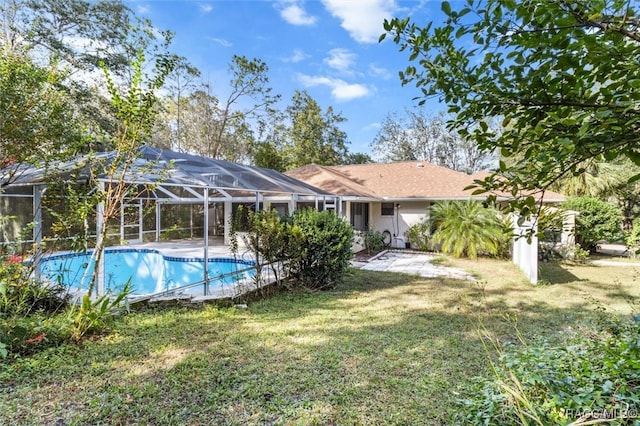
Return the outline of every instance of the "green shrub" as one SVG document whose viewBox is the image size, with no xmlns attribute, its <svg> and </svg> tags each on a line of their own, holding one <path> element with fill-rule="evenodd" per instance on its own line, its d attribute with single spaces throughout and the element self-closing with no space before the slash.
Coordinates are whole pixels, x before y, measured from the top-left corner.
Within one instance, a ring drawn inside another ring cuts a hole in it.
<svg viewBox="0 0 640 426">
<path fill-rule="evenodd" d="M 376 252 L 382 250 L 384 247 L 384 236 L 378 231 L 368 230 L 364 232 L 364 241 L 365 249 L 369 252 Z"/>
<path fill-rule="evenodd" d="M 287 217 L 281 219 L 275 210 L 266 211 L 262 210 L 257 212 L 253 211 L 248 211 L 247 222 L 247 232 L 242 237 L 246 246 L 252 253 L 257 262 L 255 279 L 258 285 L 262 285 L 262 268 L 265 263 L 271 265 L 271 270 L 277 282 L 280 280 L 279 272 L 287 267 L 285 261 L 288 256 L 288 250 L 294 251 L 297 244 L 295 237 L 291 231 L 291 225 Z M 236 222 L 242 213 L 242 206 L 239 207 Z M 237 243 L 231 246 L 237 252 L 238 248 Z M 234 233 L 232 240 L 237 238 L 237 233 Z"/>
<path fill-rule="evenodd" d="M 417 247 L 421 251 L 427 251 L 431 249 L 430 241 L 431 239 L 431 226 L 430 222 L 426 221 L 422 221 L 422 222 L 412 225 L 405 233 L 407 237 L 413 246 Z"/>
<path fill-rule="evenodd" d="M 339 282 L 350 265 L 353 231 L 350 225 L 333 213 L 326 211 L 321 212 L 311 209 L 297 210 L 293 215 L 279 218 L 275 211 L 249 212 L 244 220 L 247 231 L 242 237 L 246 245 L 260 262 L 277 263 L 296 284 L 312 289 L 322 289 L 332 287 Z M 238 240 L 239 218 L 243 212 L 239 211 L 232 222 L 231 249 L 235 254 L 239 251 Z M 277 273 L 277 267 L 273 273 Z"/>
<path fill-rule="evenodd" d="M 576 228 L 575 232 L 576 242 L 584 249 L 594 253 L 598 240 L 604 240 L 613 241 L 619 239 L 621 235 L 622 214 L 619 208 L 593 197 L 584 196 L 571 198 L 563 204 L 563 208 L 570 210 L 574 210 L 579 212 L 576 218 Z"/>
<path fill-rule="evenodd" d="M 570 260 L 577 263 L 585 263 L 588 258 L 589 258 L 590 252 L 583 249 L 580 245 L 576 243 L 571 247 L 569 247 L 566 253 L 563 258 Z"/>
<path fill-rule="evenodd" d="M 474 397 L 462 401 L 457 421 L 461 424 L 567 424 L 580 418 L 583 424 L 596 424 L 599 416 L 610 415 L 607 424 L 618 425 L 633 424 L 634 419 L 624 418 L 626 410 L 636 410 L 640 405 L 640 324 L 616 322 L 616 327 L 604 326 L 597 332 L 580 336 L 566 346 L 555 346 L 544 341 L 538 344 L 521 347 L 509 346 L 502 355 L 494 377 L 488 380 L 481 379 L 478 388 L 473 390 Z"/>
<path fill-rule="evenodd" d="M 349 267 L 352 254 L 353 231 L 350 225 L 341 218 L 328 211 L 321 212 L 310 209 L 296 211 L 293 215 L 291 232 L 298 235 L 296 239 L 300 245 L 291 247 L 289 254 L 291 261 L 293 275 L 301 285 L 313 289 L 324 289 L 334 287 L 342 278 Z"/>
<path fill-rule="evenodd" d="M 585 263 L 589 257 L 590 252 L 581 248 L 580 244 L 575 244 L 573 245 L 557 245 L 551 246 L 543 245 L 539 245 L 539 249 L 543 259 L 559 261 L 567 261 L 580 264 Z"/>
<path fill-rule="evenodd" d="M 66 338 L 64 327 L 58 321 L 59 314 L 68 306 L 68 295 L 65 287 L 36 280 L 32 276 L 32 267 L 23 263 L 21 256 L 13 255 L 0 255 L 0 357 L 4 358 L 10 355 L 14 356 L 31 354 L 44 347 L 57 345 Z"/>
<path fill-rule="evenodd" d="M 0 349 L 4 348 L 5 356 L 22 356 L 29 355 L 51 346 L 57 346 L 68 340 L 70 336 L 71 330 L 64 318 L 64 313 L 53 314 L 49 313 L 39 312 L 26 316 L 16 316 L 0 319 Z"/>
<path fill-rule="evenodd" d="M 640 218 L 636 218 L 633 222 L 631 231 L 626 237 L 626 243 L 630 250 L 633 255 L 639 255 L 638 251 L 640 250 Z"/>
<path fill-rule="evenodd" d="M 24 263 L 21 255 L 0 255 L 0 317 L 23 316 L 39 311 L 55 312 L 66 306 L 68 300 L 66 288 L 62 286 L 44 282 L 32 278 L 33 267 Z"/>
<path fill-rule="evenodd" d="M 22 316 L 41 311 L 54 313 L 64 308 L 67 304 L 68 296 L 66 288 L 60 285 L 53 285 L 35 280 L 26 279 L 6 282 L 0 282 L 0 316 Z"/>
<path fill-rule="evenodd" d="M 499 258 L 510 258 L 512 253 L 512 248 L 514 232 L 512 221 L 510 217 L 506 215 L 502 215 L 498 210 L 492 209 L 497 216 L 499 221 L 499 226 L 500 230 L 497 234 L 498 246 L 498 250 L 494 255 Z"/>
<path fill-rule="evenodd" d="M 127 283 L 123 291 L 114 297 L 103 296 L 93 301 L 85 294 L 80 305 L 69 305 L 63 311 L 49 312 L 42 310 L 32 312 L 27 315 L 16 315 L 0 317 L 0 357 L 29 355 L 48 347 L 56 346 L 69 341 L 78 341 L 87 335 L 101 332 L 107 329 L 115 318 L 127 310 L 126 298 L 130 292 L 130 287 Z"/>
</svg>

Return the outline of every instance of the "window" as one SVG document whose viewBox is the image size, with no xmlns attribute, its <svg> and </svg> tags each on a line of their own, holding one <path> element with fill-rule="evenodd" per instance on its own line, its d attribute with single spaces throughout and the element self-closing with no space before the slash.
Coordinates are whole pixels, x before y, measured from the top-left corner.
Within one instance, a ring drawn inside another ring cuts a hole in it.
<svg viewBox="0 0 640 426">
<path fill-rule="evenodd" d="M 351 225 L 355 230 L 364 231 L 368 230 L 369 224 L 369 203 L 351 203 Z"/>
<path fill-rule="evenodd" d="M 392 203 L 381 203 L 381 215 L 384 216 L 393 216 L 394 214 L 394 204 Z"/>
</svg>

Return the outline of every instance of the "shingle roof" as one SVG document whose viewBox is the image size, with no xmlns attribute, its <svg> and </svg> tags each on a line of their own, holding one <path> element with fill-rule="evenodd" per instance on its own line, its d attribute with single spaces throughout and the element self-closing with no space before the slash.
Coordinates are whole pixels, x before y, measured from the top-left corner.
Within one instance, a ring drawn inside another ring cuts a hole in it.
<svg viewBox="0 0 640 426">
<path fill-rule="evenodd" d="M 336 166 L 321 166 L 314 164 L 309 165 L 287 172 L 288 175 L 314 186 L 337 195 L 397 199 L 467 199 L 471 197 L 471 190 L 464 191 L 466 186 L 472 185 L 475 179 L 482 179 L 487 173 L 480 173 L 471 175 L 425 162 L 415 161 L 405 162 L 362 164 L 358 165 Z M 546 191 L 544 197 L 545 201 L 564 201 L 564 196 Z"/>
<path fill-rule="evenodd" d="M 346 196 L 372 197 L 377 198 L 378 196 L 374 191 L 368 188 L 359 182 L 359 179 L 351 177 L 342 173 L 334 167 L 323 166 L 315 164 L 310 164 L 299 168 L 285 173 L 285 174 L 315 187 L 322 189 L 335 195 Z"/>
</svg>

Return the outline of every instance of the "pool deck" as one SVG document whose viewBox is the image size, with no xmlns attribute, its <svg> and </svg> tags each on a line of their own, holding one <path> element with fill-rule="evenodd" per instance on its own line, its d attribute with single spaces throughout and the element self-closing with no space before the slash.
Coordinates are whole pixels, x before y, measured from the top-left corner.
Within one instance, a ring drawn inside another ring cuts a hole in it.
<svg viewBox="0 0 640 426">
<path fill-rule="evenodd" d="M 204 258 L 204 239 L 191 239 L 189 240 L 183 240 L 154 242 L 130 244 L 117 246 L 110 246 L 109 249 L 119 249 L 126 248 L 137 249 L 135 248 L 156 250 L 167 256 L 185 258 Z M 217 238 L 209 240 L 208 253 L 208 258 L 233 258 L 234 256 L 229 246 L 223 245 L 221 239 Z M 238 255 L 245 258 L 249 255 L 247 248 L 243 245 L 239 243 L 239 251 Z"/>
</svg>

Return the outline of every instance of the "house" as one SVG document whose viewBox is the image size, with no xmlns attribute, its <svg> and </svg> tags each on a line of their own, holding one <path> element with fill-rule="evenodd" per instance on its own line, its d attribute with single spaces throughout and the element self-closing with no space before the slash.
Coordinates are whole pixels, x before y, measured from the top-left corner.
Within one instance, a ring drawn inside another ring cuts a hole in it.
<svg viewBox="0 0 640 426">
<path fill-rule="evenodd" d="M 422 161 L 405 161 L 407 162 L 380 163 L 339 166 L 321 166 L 314 163 L 285 173 L 290 176 L 341 198 L 340 211 L 350 222 L 356 231 L 374 230 L 383 233 L 387 239 L 386 243 L 398 248 L 409 246 L 405 233 L 411 226 L 427 219 L 431 205 L 439 201 L 454 200 L 484 199 L 484 196 L 472 196 L 470 190 L 464 190 L 477 179 L 482 179 L 487 173 L 468 174 Z M 551 205 L 564 201 L 564 196 L 548 191 L 544 193 L 543 203 Z M 507 195 L 499 195 L 498 201 L 511 198 Z"/>
</svg>

